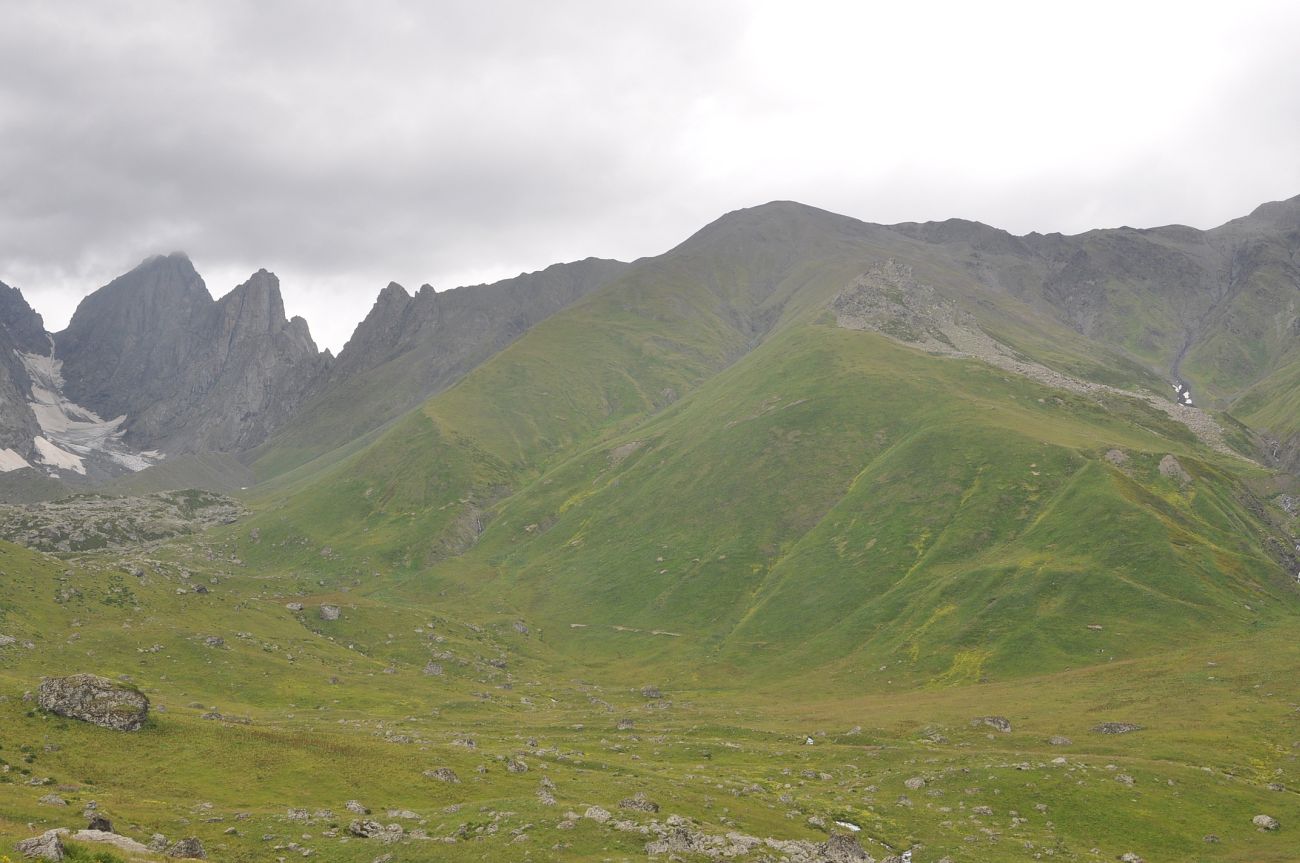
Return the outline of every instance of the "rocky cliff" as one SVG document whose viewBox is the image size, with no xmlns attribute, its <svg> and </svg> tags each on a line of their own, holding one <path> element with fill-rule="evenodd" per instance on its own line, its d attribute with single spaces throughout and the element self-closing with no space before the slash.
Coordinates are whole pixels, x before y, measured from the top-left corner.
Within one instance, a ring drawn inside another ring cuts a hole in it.
<svg viewBox="0 0 1300 863">
<path fill-rule="evenodd" d="M 28 402 L 30 381 L 17 352 L 48 353 L 49 345 L 41 317 L 27 303 L 19 290 L 0 283 L 0 472 L 20 467 L 31 456 L 34 437 L 40 433 L 36 418 Z"/>
<path fill-rule="evenodd" d="M 304 319 L 286 319 L 277 277 L 263 270 L 215 302 L 187 257 L 177 254 L 151 258 L 84 299 L 66 329 L 54 337 L 68 398 L 107 418 L 125 415 L 125 440 L 139 449 L 157 449 L 170 454 L 205 451 L 237 451 L 257 444 L 298 406 L 330 364 L 329 354 L 318 352 Z"/>
</svg>

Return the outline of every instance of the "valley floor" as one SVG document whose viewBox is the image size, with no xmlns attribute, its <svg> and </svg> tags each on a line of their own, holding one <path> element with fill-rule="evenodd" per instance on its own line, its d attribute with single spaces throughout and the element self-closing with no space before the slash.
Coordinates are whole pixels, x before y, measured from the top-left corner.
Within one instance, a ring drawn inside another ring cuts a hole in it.
<svg viewBox="0 0 1300 863">
<path fill-rule="evenodd" d="M 1287 861 L 1300 857 L 1294 834 L 1300 824 L 1300 645 L 1283 624 L 1262 623 L 1249 635 L 1037 677 L 954 686 L 918 685 L 903 666 L 852 679 L 814 676 L 791 685 L 719 686 L 721 669 L 683 668 L 655 681 L 633 662 L 557 660 L 541 632 L 508 612 L 470 620 L 447 606 L 397 603 L 331 586 L 289 596 L 202 545 L 162 553 L 133 572 L 107 555 L 52 558 L 0 543 L 5 633 L 16 641 L 0 649 L 0 836 L 7 845 L 54 827 L 81 828 L 90 801 L 124 834 L 146 843 L 154 835 L 201 838 L 210 859 L 226 861 L 622 860 L 659 859 L 799 859 L 853 824 L 863 848 L 878 861 L 911 848 L 914 861 L 1111 860 L 1133 853 L 1148 861 Z M 151 697 L 152 719 L 139 733 L 120 733 L 45 714 L 24 697 L 45 675 L 76 671 L 130 679 Z M 1260 831 L 1251 821 L 1262 813 L 1280 821 L 1280 831 Z M 1142 726 L 1124 735 L 1099 733 L 1104 722 Z M 340 607 L 339 620 L 321 619 L 322 603 Z"/>
</svg>

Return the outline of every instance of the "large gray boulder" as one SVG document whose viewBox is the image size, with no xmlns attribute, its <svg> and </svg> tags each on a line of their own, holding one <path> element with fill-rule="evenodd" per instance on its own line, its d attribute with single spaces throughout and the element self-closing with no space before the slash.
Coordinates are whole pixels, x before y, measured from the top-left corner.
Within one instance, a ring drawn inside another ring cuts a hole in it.
<svg viewBox="0 0 1300 863">
<path fill-rule="evenodd" d="M 18 842 L 16 846 L 19 853 L 28 858 L 55 861 L 63 861 L 65 854 L 62 838 L 68 831 L 64 829 L 55 829 L 47 831 L 39 836 Z"/>
<path fill-rule="evenodd" d="M 77 674 L 66 677 L 47 678 L 42 681 L 38 694 L 38 703 L 41 708 L 57 715 L 88 722 L 103 727 L 121 731 L 137 731 L 143 726 L 148 716 L 149 702 L 145 695 L 133 687 L 91 674 Z"/>
</svg>

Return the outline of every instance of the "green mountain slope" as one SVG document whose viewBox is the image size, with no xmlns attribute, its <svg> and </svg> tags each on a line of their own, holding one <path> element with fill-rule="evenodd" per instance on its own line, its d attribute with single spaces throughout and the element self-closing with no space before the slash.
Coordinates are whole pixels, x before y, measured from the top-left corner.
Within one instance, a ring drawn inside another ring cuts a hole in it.
<svg viewBox="0 0 1300 863">
<path fill-rule="evenodd" d="M 1206 449 L 1187 426 L 1133 396 L 1046 384 L 979 361 L 940 356 L 877 334 L 839 328 L 827 308 L 847 284 L 882 258 L 916 261 L 916 291 L 930 290 L 934 308 L 978 308 L 974 324 L 1061 371 L 1141 386 L 1160 383 L 1122 356 L 1084 349 L 1065 327 L 1035 324 L 1034 310 L 1008 294 L 978 306 L 969 276 L 919 255 L 912 239 L 799 206 L 778 204 L 730 216 L 661 258 L 645 262 L 586 301 L 549 319 L 371 444 L 284 498 L 269 498 L 259 524 L 272 544 L 248 552 L 261 566 L 345 571 L 363 557 L 402 578 L 401 596 L 422 601 L 452 592 L 468 607 L 505 607 L 552 628 L 551 646 L 576 656 L 642 651 L 647 662 L 711 663 L 715 674 L 797 675 L 818 667 L 867 687 L 880 663 L 902 663 L 900 675 L 919 683 L 952 683 L 1053 670 L 1166 648 L 1209 624 L 1234 633 L 1297 610 L 1288 582 L 1286 537 L 1251 489 L 1262 468 Z M 673 634 L 630 642 L 615 627 Z M 315 553 L 327 544 L 340 560 L 322 565 Z"/>
</svg>

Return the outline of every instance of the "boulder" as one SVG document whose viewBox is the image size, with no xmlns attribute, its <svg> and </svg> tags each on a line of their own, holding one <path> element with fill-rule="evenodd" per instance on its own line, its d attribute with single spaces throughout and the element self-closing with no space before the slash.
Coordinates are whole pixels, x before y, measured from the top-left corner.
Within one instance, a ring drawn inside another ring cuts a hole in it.
<svg viewBox="0 0 1300 863">
<path fill-rule="evenodd" d="M 1167 454 L 1162 459 L 1158 467 L 1160 474 L 1168 478 L 1177 480 L 1181 484 L 1186 484 L 1191 482 L 1192 478 L 1186 471 L 1177 459 L 1171 454 Z"/>
<path fill-rule="evenodd" d="M 103 727 L 121 731 L 137 731 L 143 726 L 148 716 L 149 702 L 145 695 L 133 687 L 90 674 L 78 674 L 66 677 L 44 679 L 39 688 L 38 703 L 41 708 L 57 715 L 88 722 Z"/>
<path fill-rule="evenodd" d="M 457 775 L 451 768 L 441 767 L 431 770 L 424 771 L 424 776 L 450 784 L 458 784 L 460 780 Z"/>
<path fill-rule="evenodd" d="M 379 822 L 367 819 L 355 820 L 350 823 L 347 828 L 347 832 L 354 837 L 363 838 L 372 838 L 380 835 L 385 832 L 385 828 Z"/>
<path fill-rule="evenodd" d="M 175 858 L 196 859 L 206 859 L 206 853 L 200 840 L 194 837 L 189 837 L 178 840 L 168 847 L 165 852 L 167 856 Z"/>
<path fill-rule="evenodd" d="M 132 856 L 150 853 L 149 847 L 132 839 L 109 831 L 94 829 L 85 829 L 77 832 L 69 838 L 76 842 L 86 842 L 107 844 Z"/>
<path fill-rule="evenodd" d="M 1275 818 L 1265 814 L 1255 815 L 1251 822 L 1261 831 L 1277 831 L 1280 827 L 1280 822 Z"/>
<path fill-rule="evenodd" d="M 319 615 L 322 620 L 329 621 L 334 621 L 339 619 L 340 615 L 340 608 L 334 605 L 322 604 L 319 609 Z"/>
<path fill-rule="evenodd" d="M 987 716 L 974 718 L 971 722 L 971 726 L 985 725 L 1003 733 L 1010 733 L 1012 730 L 1012 724 L 1007 718 L 999 716 Z"/>
<path fill-rule="evenodd" d="M 868 861 L 871 859 L 861 847 L 856 836 L 846 833 L 832 833 L 821 848 L 821 858 L 829 863 L 856 863 Z"/>
<path fill-rule="evenodd" d="M 620 809 L 651 813 L 659 812 L 659 804 L 648 799 L 646 795 L 642 792 L 638 792 L 630 798 L 622 799 L 618 805 Z"/>
<path fill-rule="evenodd" d="M 1143 726 L 1131 723 L 1117 722 L 1107 722 L 1096 726 L 1092 730 L 1097 733 L 1112 735 L 1124 734 L 1142 730 Z"/>
<path fill-rule="evenodd" d="M 55 829 L 47 831 L 39 836 L 18 842 L 15 848 L 24 856 L 30 858 L 54 861 L 62 861 L 65 856 L 65 851 L 62 838 L 67 831 L 63 829 Z"/>
</svg>

